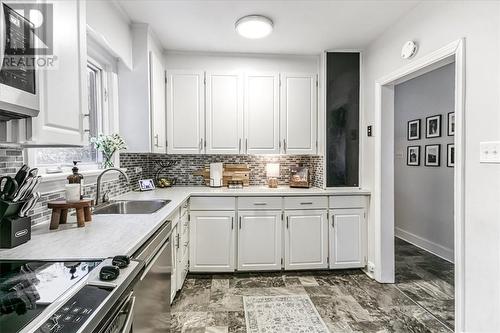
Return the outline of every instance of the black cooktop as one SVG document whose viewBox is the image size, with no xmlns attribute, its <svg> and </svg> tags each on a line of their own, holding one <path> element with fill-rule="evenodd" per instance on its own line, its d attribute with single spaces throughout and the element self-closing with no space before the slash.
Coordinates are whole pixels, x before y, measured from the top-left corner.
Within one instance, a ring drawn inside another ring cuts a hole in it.
<svg viewBox="0 0 500 333">
<path fill-rule="evenodd" d="M 101 261 L 53 262 L 41 261 L 0 261 L 0 326 L 2 332 L 19 332 L 42 312 L 52 303 L 83 278 L 91 271 L 101 263 Z"/>
</svg>

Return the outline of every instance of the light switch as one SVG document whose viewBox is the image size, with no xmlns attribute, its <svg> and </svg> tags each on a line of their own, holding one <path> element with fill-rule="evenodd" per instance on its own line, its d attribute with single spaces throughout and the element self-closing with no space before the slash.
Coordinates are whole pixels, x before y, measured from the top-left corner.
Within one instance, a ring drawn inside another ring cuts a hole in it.
<svg viewBox="0 0 500 333">
<path fill-rule="evenodd" d="M 490 142 L 480 142 L 480 163 L 500 163 L 500 141 L 492 142 L 494 141 Z"/>
</svg>

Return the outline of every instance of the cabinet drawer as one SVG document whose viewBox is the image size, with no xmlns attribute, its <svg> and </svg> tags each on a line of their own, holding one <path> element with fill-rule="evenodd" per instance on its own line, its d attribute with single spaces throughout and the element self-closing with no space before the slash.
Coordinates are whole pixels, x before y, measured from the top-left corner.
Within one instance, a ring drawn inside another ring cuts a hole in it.
<svg viewBox="0 0 500 333">
<path fill-rule="evenodd" d="M 320 209 L 328 207 L 328 198 L 325 196 L 315 196 L 313 197 L 284 197 L 284 203 L 285 209 L 298 209 L 302 210 L 307 209 Z"/>
<path fill-rule="evenodd" d="M 202 210 L 206 211 L 215 210 L 235 210 L 236 206 L 235 197 L 192 197 L 190 200 L 190 210 Z"/>
<path fill-rule="evenodd" d="M 366 204 L 367 198 L 366 196 L 330 196 L 329 201 L 329 203 L 330 209 L 343 208 L 366 208 Z"/>
<path fill-rule="evenodd" d="M 282 197 L 238 197 L 238 209 L 243 210 L 282 210 Z"/>
</svg>

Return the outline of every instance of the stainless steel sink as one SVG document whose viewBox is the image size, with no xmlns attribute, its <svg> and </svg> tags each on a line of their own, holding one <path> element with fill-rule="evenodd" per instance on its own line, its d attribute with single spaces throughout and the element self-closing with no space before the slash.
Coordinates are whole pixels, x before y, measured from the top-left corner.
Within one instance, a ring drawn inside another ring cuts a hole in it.
<svg viewBox="0 0 500 333">
<path fill-rule="evenodd" d="M 102 214 L 150 214 L 154 213 L 169 203 L 172 200 L 120 200 L 110 202 L 96 208 L 93 213 L 97 215 Z"/>
</svg>

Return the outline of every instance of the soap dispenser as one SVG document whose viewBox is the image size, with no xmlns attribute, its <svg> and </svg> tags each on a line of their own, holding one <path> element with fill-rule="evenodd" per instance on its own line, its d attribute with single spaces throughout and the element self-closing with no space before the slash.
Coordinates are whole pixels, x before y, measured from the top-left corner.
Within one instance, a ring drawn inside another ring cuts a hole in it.
<svg viewBox="0 0 500 333">
<path fill-rule="evenodd" d="M 72 174 L 67 177 L 69 185 L 70 184 L 79 184 L 80 186 L 80 199 L 83 199 L 83 175 L 78 172 L 79 170 L 77 166 L 77 163 L 81 161 L 73 161 L 74 166 L 73 166 L 72 170 Z"/>
</svg>

